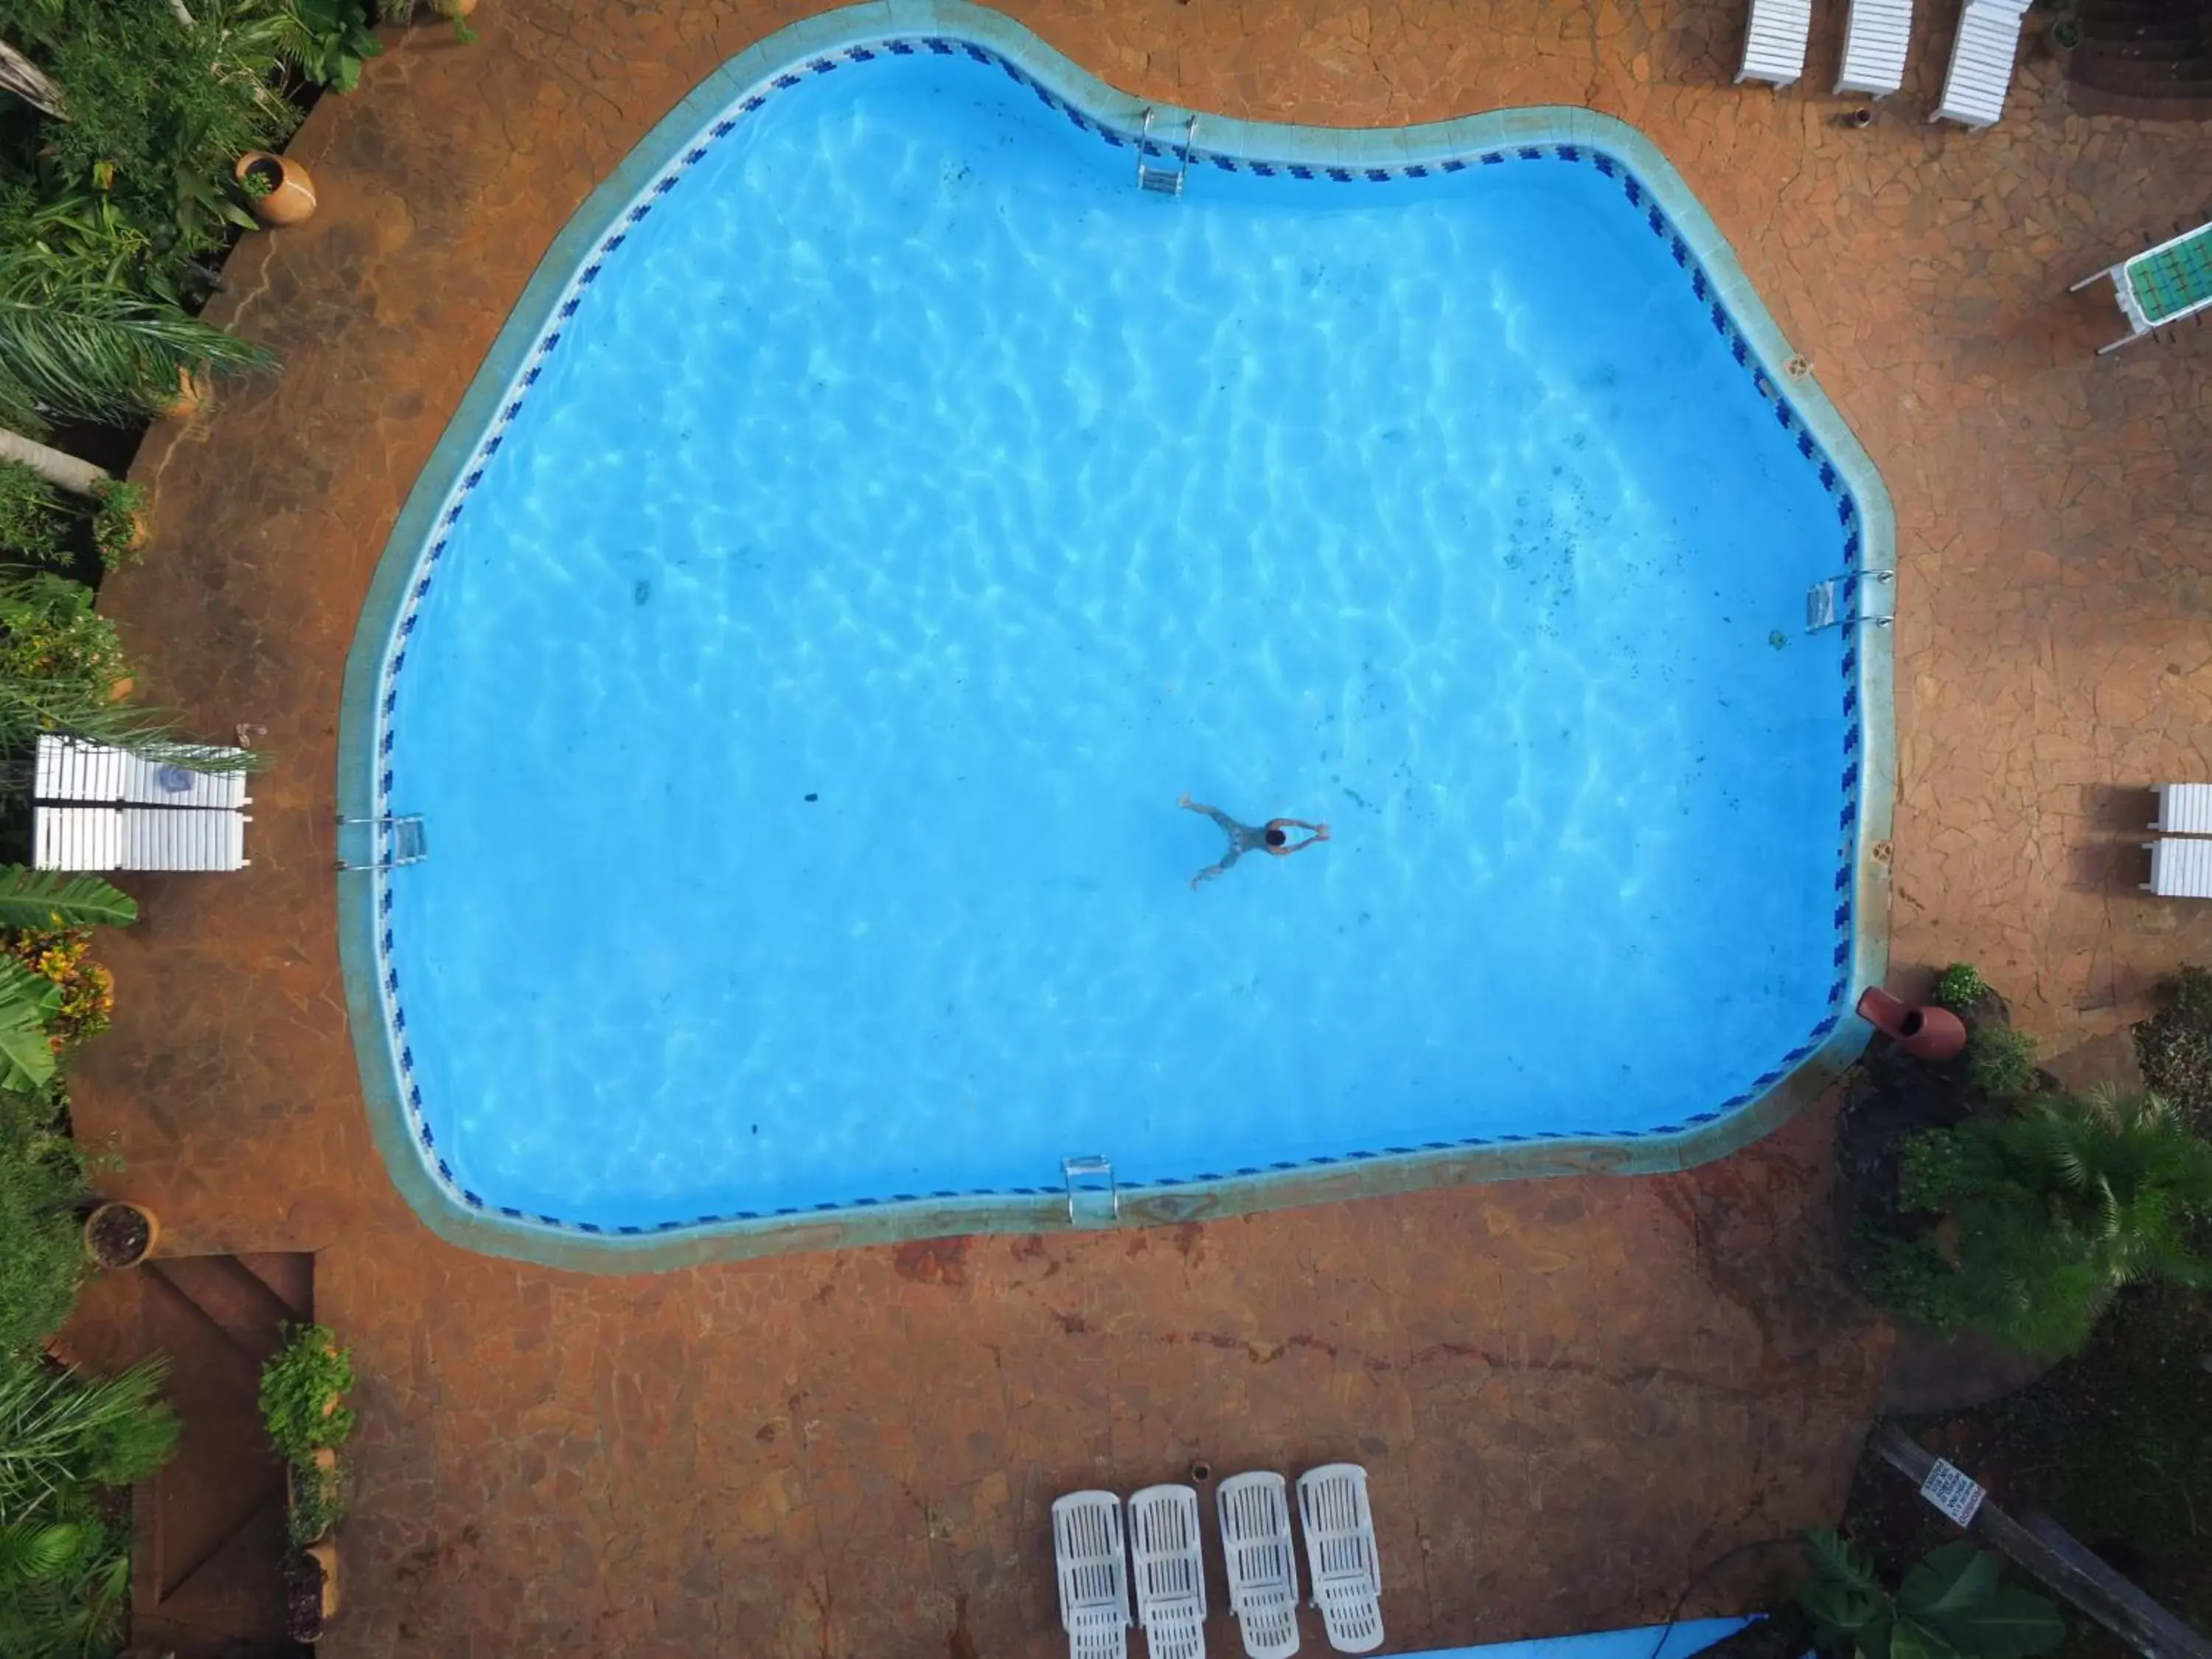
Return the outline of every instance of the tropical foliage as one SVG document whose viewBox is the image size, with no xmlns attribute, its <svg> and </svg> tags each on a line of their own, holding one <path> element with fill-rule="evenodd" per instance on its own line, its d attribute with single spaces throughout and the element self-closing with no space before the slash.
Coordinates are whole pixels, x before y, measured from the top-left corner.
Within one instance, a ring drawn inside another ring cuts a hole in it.
<svg viewBox="0 0 2212 1659">
<path fill-rule="evenodd" d="M 1972 964 L 1958 963 L 1948 966 L 1939 975 L 1935 990 L 1935 1000 L 1940 1006 L 1954 1012 L 1963 1012 L 1971 1008 L 1990 994 L 1990 988 Z"/>
<path fill-rule="evenodd" d="M 1799 1604 L 1814 1622 L 1817 1648 L 1828 1659 L 2028 1659 L 2055 1649 L 2064 1638 L 2064 1626 L 2053 1604 L 2036 1594 L 2002 1582 L 2000 1558 L 1963 1539 L 1936 1548 L 1907 1572 L 1894 1595 L 1884 1587 L 1868 1559 L 1832 1529 L 1819 1527 L 1804 1534 L 1803 1543 L 1811 1576 L 1796 1591 Z"/>
<path fill-rule="evenodd" d="M 112 1651 L 119 1633 L 129 1582 L 128 1534 L 112 1522 L 100 1493 L 145 1478 L 157 1470 L 173 1448 L 179 1425 L 157 1395 L 161 1369 L 155 1361 L 107 1379 L 90 1378 L 41 1359 L 0 1359 L 0 1652 L 26 1659 L 71 1659 Z"/>
<path fill-rule="evenodd" d="M 33 1089 L 13 1082 L 0 1091 L 0 1362 L 34 1352 L 38 1344 L 65 1320 L 88 1268 L 82 1243 L 77 1210 L 91 1195 L 86 1158 L 63 1126 L 64 1098 L 52 1087 Z M 23 1052 L 53 1059 L 41 1036 L 35 1034 Z"/>
<path fill-rule="evenodd" d="M 1953 1128 L 1922 1133 L 1905 1145 L 1899 1191 L 1901 1208 L 1942 1218 L 1917 1236 L 1886 1241 L 1869 1287 L 1893 1308 L 1944 1332 L 1972 1325 L 2029 1350 L 2062 1355 L 2080 1348 L 2116 1291 L 2132 1282 L 2151 1279 L 2188 1287 L 2212 1287 L 2212 1256 L 2203 1253 L 2203 1227 L 2212 1214 L 2212 1148 L 2155 1095 L 2100 1093 L 2035 1100 L 2003 1116 L 1976 1116 Z"/>
<path fill-rule="evenodd" d="M 261 1380 L 258 1405 L 272 1443 L 280 1455 L 294 1464 L 312 1466 L 316 1450 L 340 1446 L 352 1431 L 355 1415 L 339 1401 L 354 1380 L 350 1355 L 327 1328 L 312 1324 L 292 1328 L 284 1347 L 265 1363 Z"/>
</svg>

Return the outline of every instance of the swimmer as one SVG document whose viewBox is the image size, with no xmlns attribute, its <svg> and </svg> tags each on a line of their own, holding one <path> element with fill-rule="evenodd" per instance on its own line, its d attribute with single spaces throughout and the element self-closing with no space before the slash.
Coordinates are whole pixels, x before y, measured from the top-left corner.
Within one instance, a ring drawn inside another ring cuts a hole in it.
<svg viewBox="0 0 2212 1659">
<path fill-rule="evenodd" d="M 1228 848 L 1220 861 L 1194 875 L 1189 884 L 1193 890 L 1232 867 L 1246 851 L 1261 851 L 1276 857 L 1285 857 L 1329 839 L 1328 825 L 1279 817 L 1257 828 L 1243 824 L 1215 807 L 1194 802 L 1187 793 L 1177 802 L 1182 808 L 1210 817 L 1222 830 L 1228 839 Z M 1292 841 L 1291 830 L 1309 832 L 1304 840 Z"/>
</svg>

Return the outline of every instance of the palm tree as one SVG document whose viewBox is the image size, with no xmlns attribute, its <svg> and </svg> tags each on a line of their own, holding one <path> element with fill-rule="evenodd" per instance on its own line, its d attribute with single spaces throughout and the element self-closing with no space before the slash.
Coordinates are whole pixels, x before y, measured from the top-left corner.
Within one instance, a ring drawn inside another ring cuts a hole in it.
<svg viewBox="0 0 2212 1659">
<path fill-rule="evenodd" d="M 1940 1324 L 1974 1324 L 2027 1348 L 2060 1355 L 2080 1348 L 2115 1292 L 2130 1283 L 2154 1279 L 2189 1287 L 2212 1287 L 2212 1258 L 2201 1247 L 2203 1224 L 2212 1216 L 2212 1148 L 2154 1094 L 2102 1091 L 2034 1101 L 2001 1118 L 1982 1118 L 1917 1138 L 1906 1150 L 1901 1197 L 1906 1208 L 1945 1213 L 1947 1222 L 1929 1240 L 1897 1247 L 1890 1266 L 1911 1286 L 1910 1312 Z"/>
</svg>

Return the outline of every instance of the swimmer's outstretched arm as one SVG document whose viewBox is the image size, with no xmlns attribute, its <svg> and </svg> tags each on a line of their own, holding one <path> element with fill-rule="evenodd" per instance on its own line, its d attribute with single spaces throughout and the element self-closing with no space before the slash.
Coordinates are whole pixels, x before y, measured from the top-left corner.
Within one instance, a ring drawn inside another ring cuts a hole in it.
<svg viewBox="0 0 2212 1659">
<path fill-rule="evenodd" d="M 1300 820 L 1286 818 L 1273 821 L 1276 824 L 1310 831 L 1309 839 L 1279 848 L 1268 848 L 1268 851 L 1279 856 L 1286 856 L 1330 839 L 1328 825 L 1325 823 L 1316 823 Z"/>
</svg>

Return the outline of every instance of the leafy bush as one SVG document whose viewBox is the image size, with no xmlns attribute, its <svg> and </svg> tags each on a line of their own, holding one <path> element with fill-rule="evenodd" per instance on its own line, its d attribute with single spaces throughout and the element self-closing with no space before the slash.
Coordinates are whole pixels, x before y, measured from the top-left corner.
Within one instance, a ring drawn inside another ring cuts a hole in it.
<svg viewBox="0 0 2212 1659">
<path fill-rule="evenodd" d="M 0 1650 L 14 1659 L 86 1659 L 86 1656 L 112 1651 L 120 1636 L 128 1596 L 131 1561 L 128 1536 L 121 1529 L 90 1517 L 67 1521 L 32 1521 L 0 1525 Z"/>
<path fill-rule="evenodd" d="M 1869 1295 L 1943 1333 L 1971 1324 L 2027 1349 L 2061 1355 L 2081 1348 L 2116 1290 L 2138 1279 L 2212 1288 L 2212 1256 L 2201 1253 L 2199 1227 L 2212 1212 L 2212 1146 L 2188 1129 L 2157 1097 L 2103 1094 L 2043 1100 L 2000 1119 L 1983 1117 L 1915 1137 L 1905 1149 L 1899 1199 L 1905 1211 L 1942 1213 L 1944 1222 L 1920 1236 L 1887 1240 L 1866 1281 Z"/>
<path fill-rule="evenodd" d="M 2002 1559 L 1963 1538 L 1934 1550 L 1907 1572 L 1894 1596 L 1885 1589 L 1868 1559 L 1832 1529 L 1816 1527 L 1804 1534 L 1803 1543 L 1812 1577 L 1797 1589 L 1797 1602 L 1814 1622 L 1816 1646 L 1830 1659 L 2026 1659 L 2056 1649 L 2066 1632 L 2054 1604 L 2033 1593 L 2001 1582 Z"/>
<path fill-rule="evenodd" d="M 2037 1046 L 2033 1036 L 2008 1026 L 1980 1026 L 1969 1035 L 1966 1053 L 1970 1079 L 1974 1087 L 1993 1100 L 2013 1100 L 2028 1092 L 2035 1081 Z"/>
<path fill-rule="evenodd" d="M 86 1487 L 127 1486 L 152 1475 L 173 1452 L 180 1425 L 158 1394 L 165 1367 L 160 1359 L 148 1360 L 113 1377 L 93 1378 L 40 1359 L 0 1359 L 0 1521 L 15 1521 L 54 1510 L 72 1492 Z"/>
<path fill-rule="evenodd" d="M 1964 1012 L 1990 994 L 1990 988 L 1972 965 L 1962 962 L 1948 966 L 1939 975 L 1935 990 L 1935 1000 L 1941 1006 L 1954 1012 Z"/>
<path fill-rule="evenodd" d="M 75 1144 L 58 1127 L 58 1103 L 52 1097 L 0 1090 L 0 1359 L 28 1352 L 66 1319 L 88 1267 L 81 1241 L 77 1208 L 91 1194 L 85 1159 Z"/>
<path fill-rule="evenodd" d="M 334 1526 L 345 1514 L 343 1469 L 335 1465 L 327 1470 L 310 1462 L 289 1467 L 289 1503 L 288 1510 L 288 1534 L 294 1546 L 303 1546 L 319 1540 Z"/>
<path fill-rule="evenodd" d="M 2212 1133 L 2212 971 L 2189 966 L 2167 987 L 2164 1005 L 2155 1017 L 2136 1026 L 2136 1055 L 2148 1086 L 2170 1101 L 2179 1115 L 2203 1133 Z"/>
<path fill-rule="evenodd" d="M 315 1449 L 339 1447 L 353 1431 L 355 1414 L 337 1402 L 354 1381 L 349 1352 L 338 1344 L 333 1333 L 319 1324 L 293 1328 L 284 1347 L 264 1365 L 258 1405 L 271 1442 L 280 1455 L 295 1464 L 311 1465 Z"/>
<path fill-rule="evenodd" d="M 70 515 L 56 489 L 29 467 L 15 461 L 0 461 L 0 551 L 34 563 L 63 564 L 70 558 L 65 539 Z"/>
<path fill-rule="evenodd" d="M 93 521 L 94 542 L 104 568 L 112 570 L 137 559 L 141 517 L 149 508 L 145 494 L 137 484 L 111 479 L 98 485 L 94 493 L 97 507 Z"/>
<path fill-rule="evenodd" d="M 40 1002 L 49 1046 L 58 1055 L 108 1029 L 113 1006 L 113 981 L 109 969 L 89 957 L 93 931 L 88 928 L 50 929 L 0 929 L 0 951 L 16 959 L 53 988 L 51 994 L 40 992 Z"/>
<path fill-rule="evenodd" d="M 369 8 L 361 0 L 294 0 L 283 11 L 286 25 L 279 47 L 306 78 L 344 94 L 356 88 L 364 60 L 380 54 L 382 47 L 372 30 Z"/>
</svg>

